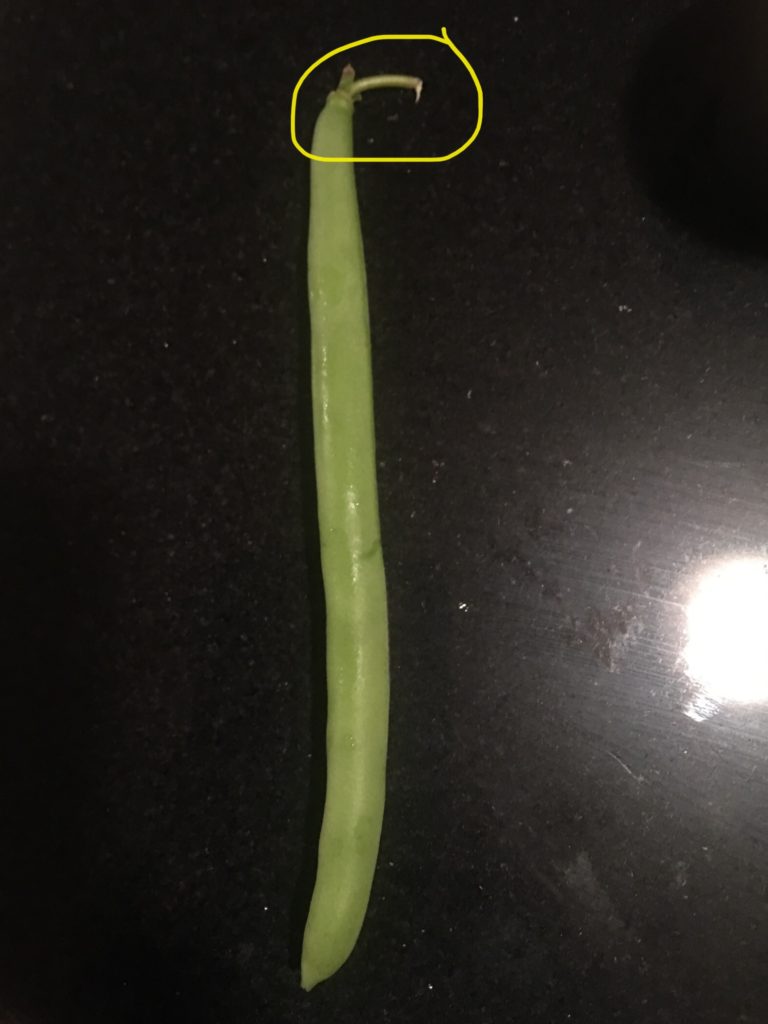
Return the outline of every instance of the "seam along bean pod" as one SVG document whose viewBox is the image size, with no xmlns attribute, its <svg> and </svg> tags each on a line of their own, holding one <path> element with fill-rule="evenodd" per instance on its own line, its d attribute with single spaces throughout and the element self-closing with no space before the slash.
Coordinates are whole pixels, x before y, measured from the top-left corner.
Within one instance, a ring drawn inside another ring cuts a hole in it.
<svg viewBox="0 0 768 1024">
<path fill-rule="evenodd" d="M 377 859 L 384 811 L 389 707 L 389 668 L 387 598 L 379 521 L 367 285 L 353 162 L 329 163 L 312 160 L 308 257 L 314 447 L 321 559 L 326 611 L 327 723 L 326 734 L 327 767 L 325 804 L 319 841 L 317 873 L 304 934 L 301 965 L 301 985 L 307 991 L 336 972 L 352 953 L 366 914 Z M 314 156 L 353 157 L 353 107 L 360 94 L 369 89 L 391 87 L 421 90 L 419 79 L 397 75 L 382 75 L 355 81 L 354 70 L 349 65 L 317 118 L 311 150 Z"/>
</svg>

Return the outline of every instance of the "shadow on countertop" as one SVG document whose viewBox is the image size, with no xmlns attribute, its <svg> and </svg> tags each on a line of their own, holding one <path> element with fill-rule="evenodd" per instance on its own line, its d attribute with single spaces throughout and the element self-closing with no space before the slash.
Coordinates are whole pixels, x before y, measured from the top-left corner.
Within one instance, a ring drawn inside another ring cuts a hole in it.
<svg viewBox="0 0 768 1024">
<path fill-rule="evenodd" d="M 642 53 L 624 98 L 624 119 L 631 164 L 647 193 L 672 219 L 710 243 L 752 258 L 768 255 L 768 64 L 764 57 L 768 43 L 768 7 L 760 0 L 701 0 L 663 25 Z"/>
<path fill-rule="evenodd" d="M 309 214 L 308 170 L 307 187 L 303 189 L 299 220 L 301 228 L 295 251 L 295 262 L 299 270 L 294 281 L 296 309 L 297 364 L 298 369 L 295 393 L 295 413 L 299 431 L 301 470 L 301 510 L 304 540 L 304 562 L 306 569 L 306 584 L 311 616 L 311 680 L 311 769 L 308 776 L 301 863 L 290 907 L 289 955 L 295 968 L 300 969 L 303 935 L 316 876 L 318 844 L 325 802 L 327 693 L 326 680 L 325 602 L 322 573 L 314 459 L 314 439 L 312 413 L 311 336 L 306 272 Z"/>
<path fill-rule="evenodd" d="M 86 1024 L 149 1021 L 210 1021 L 211 1008 L 206 991 L 190 991 L 190 979 L 198 979 L 197 989 L 212 985 L 210 970 L 202 971 L 192 951 L 161 947 L 153 936 L 152 917 L 158 908 L 140 907 L 133 880 L 121 877 L 121 850 L 109 844 L 98 788 L 103 748 L 111 720 L 97 709 L 112 706 L 98 696 L 110 688 L 110 636 L 114 635 L 116 583 L 110 576 L 106 534 L 95 523 L 93 507 L 104 508 L 103 495 L 95 496 L 89 483 L 67 483 L 53 465 L 26 467 L 3 473 L 3 500 L 0 510 L 2 689 L 0 699 L 0 803 L 4 833 L 0 847 L 0 1017 L 4 1020 Z"/>
</svg>

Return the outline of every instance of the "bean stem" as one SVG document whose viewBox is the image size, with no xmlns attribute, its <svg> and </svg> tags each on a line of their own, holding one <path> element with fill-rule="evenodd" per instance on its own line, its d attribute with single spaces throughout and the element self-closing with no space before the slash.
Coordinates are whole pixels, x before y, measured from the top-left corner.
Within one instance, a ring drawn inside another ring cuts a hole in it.
<svg viewBox="0 0 768 1024">
<path fill-rule="evenodd" d="M 385 75 L 372 76 L 352 82 L 349 92 L 354 99 L 365 91 L 382 88 L 398 88 L 415 90 L 417 103 L 420 98 L 423 85 L 422 80 L 411 76 L 391 74 Z"/>
</svg>

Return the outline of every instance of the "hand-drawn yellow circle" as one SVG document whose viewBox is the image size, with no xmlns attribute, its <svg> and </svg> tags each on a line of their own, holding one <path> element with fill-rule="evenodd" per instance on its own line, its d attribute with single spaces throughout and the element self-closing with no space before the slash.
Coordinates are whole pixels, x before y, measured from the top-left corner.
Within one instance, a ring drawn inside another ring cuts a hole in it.
<svg viewBox="0 0 768 1024">
<path fill-rule="evenodd" d="M 467 149 L 477 137 L 481 128 L 483 116 L 483 91 L 477 75 L 470 63 L 448 36 L 446 28 L 442 27 L 442 36 L 427 34 L 387 34 L 370 36 L 336 48 L 317 60 L 302 74 L 293 90 L 290 120 L 291 141 L 297 150 L 305 157 L 320 162 L 358 162 L 362 163 L 385 162 L 444 162 L 454 158 Z M 337 54 L 370 42 L 387 40 L 429 40 L 448 46 L 463 64 L 471 77 L 477 92 L 477 120 L 473 132 L 463 144 L 452 152 L 445 155 L 433 157 L 322 157 L 313 155 L 301 146 L 296 137 L 296 112 L 298 93 L 305 80 L 317 67 Z"/>
</svg>

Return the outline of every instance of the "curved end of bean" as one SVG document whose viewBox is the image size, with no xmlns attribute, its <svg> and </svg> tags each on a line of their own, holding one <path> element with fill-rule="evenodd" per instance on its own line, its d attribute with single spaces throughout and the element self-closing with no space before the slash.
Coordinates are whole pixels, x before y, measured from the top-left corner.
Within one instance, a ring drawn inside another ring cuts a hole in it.
<svg viewBox="0 0 768 1024">
<path fill-rule="evenodd" d="M 327 935 L 324 943 L 320 944 L 315 933 L 308 926 L 305 932 L 301 955 L 301 972 L 300 983 L 303 990 L 308 992 L 318 984 L 331 976 L 338 968 L 339 964 L 334 962 L 328 963 L 329 947 L 333 945 L 328 940 Z"/>
<path fill-rule="evenodd" d="M 312 966 L 305 963 L 304 959 L 302 959 L 301 970 L 301 979 L 300 983 L 303 990 L 308 992 L 312 990 L 320 981 L 325 980 L 313 968 Z"/>
<path fill-rule="evenodd" d="M 301 976 L 300 983 L 303 990 L 308 992 L 314 988 L 317 984 L 326 980 L 336 973 L 340 964 L 335 965 L 330 969 L 320 963 L 316 962 L 314 958 L 309 956 L 305 947 L 302 953 L 301 968 Z"/>
<path fill-rule="evenodd" d="M 348 960 L 355 946 L 362 924 L 367 902 L 361 906 L 356 900 L 351 913 L 343 914 L 341 919 L 335 920 L 328 907 L 325 895 L 321 889 L 321 900 L 311 907 L 304 935 L 301 957 L 301 987 L 308 992 L 318 984 L 331 978 Z"/>
<path fill-rule="evenodd" d="M 327 969 L 323 970 L 322 958 L 315 955 L 317 951 L 315 943 L 311 942 L 305 930 L 305 932 L 301 955 L 300 976 L 300 983 L 303 990 L 308 992 L 330 975 Z"/>
</svg>

